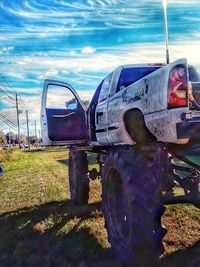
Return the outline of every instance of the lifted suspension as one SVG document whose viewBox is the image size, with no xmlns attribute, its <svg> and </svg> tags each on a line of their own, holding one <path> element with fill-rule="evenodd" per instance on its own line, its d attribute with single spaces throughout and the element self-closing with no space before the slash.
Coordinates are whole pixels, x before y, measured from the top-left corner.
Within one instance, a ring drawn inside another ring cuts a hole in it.
<svg viewBox="0 0 200 267">
<path fill-rule="evenodd" d="M 170 204 L 189 203 L 193 204 L 198 207 L 200 207 L 200 166 L 192 161 L 188 158 L 182 154 L 178 153 L 180 154 L 174 154 L 169 157 L 169 175 L 167 180 L 167 184 L 165 184 L 165 193 L 162 198 L 163 202 L 163 204 Z M 184 191 L 184 195 L 179 196 L 174 194 L 174 186 L 177 186 L 181 187 Z"/>
</svg>

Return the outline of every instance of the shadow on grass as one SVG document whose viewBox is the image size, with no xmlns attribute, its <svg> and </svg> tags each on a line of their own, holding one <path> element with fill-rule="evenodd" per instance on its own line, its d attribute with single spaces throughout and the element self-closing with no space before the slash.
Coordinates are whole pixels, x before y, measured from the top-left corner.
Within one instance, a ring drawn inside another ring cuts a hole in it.
<svg viewBox="0 0 200 267">
<path fill-rule="evenodd" d="M 177 251 L 172 253 L 164 258 L 161 259 L 158 265 L 154 266 L 157 267 L 199 267 L 200 265 L 200 240 L 193 245 L 193 246 L 183 249 Z"/>
<path fill-rule="evenodd" d="M 89 165 L 97 164 L 96 159 L 96 158 L 95 154 L 90 153 L 89 155 L 88 153 L 88 157 L 87 157 Z M 69 160 L 67 159 L 58 159 L 57 161 L 60 163 L 65 165 L 68 166 L 69 162 Z"/>
<path fill-rule="evenodd" d="M 71 266 L 97 266 L 95 262 L 102 262 L 99 266 L 117 266 L 115 261 L 111 257 L 110 248 L 103 248 L 95 236 L 92 232 L 90 227 L 91 219 L 97 220 L 102 218 L 100 203 L 96 203 L 85 206 L 80 206 L 74 207 L 69 200 L 62 202 L 57 202 L 33 208 L 5 214 L 0 217 L 0 266 L 13 266 L 17 267 L 26 266 L 30 267 L 43 266 Z"/>
<path fill-rule="evenodd" d="M 66 151 L 67 153 L 68 149 L 66 146 L 62 146 L 60 147 L 56 146 L 54 147 L 44 147 L 32 148 L 29 150 L 24 150 L 24 152 L 34 153 L 35 152 L 42 152 L 46 153 L 51 152 L 61 152 Z"/>
<path fill-rule="evenodd" d="M 67 159 L 60 159 L 56 161 L 58 161 L 58 162 L 67 166 L 68 166 L 69 160 Z"/>
<path fill-rule="evenodd" d="M 0 266 L 31 267 L 41 266 L 42 267 L 66 267 L 93 267 L 121 267 L 121 264 L 111 257 L 110 248 L 104 248 L 98 240 L 98 236 L 91 231 L 91 222 L 94 218 L 95 222 L 102 219 L 101 205 L 100 202 L 84 206 L 80 206 L 74 207 L 70 201 L 52 203 L 41 206 L 2 215 L 0 218 Z M 195 245 L 189 248 L 175 252 L 161 260 L 155 267 L 196 267 L 200 266 L 200 242 L 197 242 Z"/>
</svg>

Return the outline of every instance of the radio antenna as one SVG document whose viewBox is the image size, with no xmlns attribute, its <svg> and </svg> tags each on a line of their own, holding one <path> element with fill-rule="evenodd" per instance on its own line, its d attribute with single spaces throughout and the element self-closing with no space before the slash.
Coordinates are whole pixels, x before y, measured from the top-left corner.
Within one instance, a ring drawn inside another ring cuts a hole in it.
<svg viewBox="0 0 200 267">
<path fill-rule="evenodd" d="M 163 0 L 164 17 L 165 30 L 165 34 L 166 50 L 166 63 L 169 64 L 169 55 L 168 40 L 168 27 L 167 12 L 167 0 Z"/>
</svg>

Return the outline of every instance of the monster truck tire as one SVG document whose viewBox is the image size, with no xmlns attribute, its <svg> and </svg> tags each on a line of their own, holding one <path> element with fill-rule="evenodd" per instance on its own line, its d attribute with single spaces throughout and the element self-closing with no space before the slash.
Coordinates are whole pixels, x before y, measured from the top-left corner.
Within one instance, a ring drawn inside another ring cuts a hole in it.
<svg viewBox="0 0 200 267">
<path fill-rule="evenodd" d="M 107 229 L 109 242 L 111 243 L 114 256 L 123 262 L 125 266 L 151 266 L 151 262 L 155 260 L 163 253 L 164 249 L 162 242 L 162 238 L 166 233 L 166 229 L 161 226 L 161 217 L 165 209 L 162 205 L 160 200 L 161 188 L 161 180 L 159 174 L 159 168 L 156 164 L 156 160 L 149 159 L 147 155 L 140 153 L 135 155 L 132 150 L 126 150 L 118 149 L 110 151 L 107 156 L 103 171 L 102 187 L 103 209 L 105 220 L 105 226 Z"/>
<path fill-rule="evenodd" d="M 88 170 L 88 166 L 87 155 L 85 151 L 79 151 L 74 149 L 70 149 L 69 154 L 69 185 L 71 197 L 72 202 L 77 205 L 86 204 L 88 203 L 89 195 L 89 185 Z"/>
</svg>

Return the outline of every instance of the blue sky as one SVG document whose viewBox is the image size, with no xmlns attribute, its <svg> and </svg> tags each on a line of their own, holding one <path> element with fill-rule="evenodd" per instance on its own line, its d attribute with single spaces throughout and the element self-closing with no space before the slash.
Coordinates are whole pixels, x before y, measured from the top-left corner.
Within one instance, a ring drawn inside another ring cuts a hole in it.
<svg viewBox="0 0 200 267">
<path fill-rule="evenodd" d="M 0 0 L 0 72 L 8 82 L 22 97 L 29 111 L 31 122 L 35 119 L 39 122 L 40 106 L 40 99 L 44 78 L 51 78 L 66 81 L 72 84 L 84 99 L 89 99 L 103 77 L 119 65 L 129 63 L 142 63 L 165 62 L 165 48 L 162 0 L 88 0 L 84 1 L 66 0 Z M 168 12 L 170 55 L 171 61 L 185 56 L 189 63 L 199 67 L 200 63 L 199 49 L 200 45 L 200 0 L 167 0 Z M 15 110 L 1 93 L 0 112 L 13 122 L 16 122 Z M 21 124 L 24 124 L 25 114 L 20 114 Z M 0 124 L 0 128 L 6 131 L 8 126 Z"/>
</svg>

